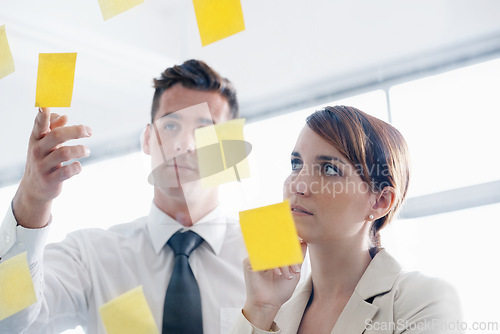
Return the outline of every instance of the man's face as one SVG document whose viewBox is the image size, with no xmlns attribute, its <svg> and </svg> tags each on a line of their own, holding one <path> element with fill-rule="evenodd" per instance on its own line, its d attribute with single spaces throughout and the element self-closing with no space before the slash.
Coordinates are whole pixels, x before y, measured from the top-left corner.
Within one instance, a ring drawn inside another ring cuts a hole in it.
<svg viewBox="0 0 500 334">
<path fill-rule="evenodd" d="M 225 122 L 231 118 L 229 105 L 226 99 L 217 92 L 200 91 L 183 87 L 178 83 L 164 92 L 160 98 L 159 107 L 153 123 L 149 125 L 146 131 L 144 146 L 145 153 L 150 154 L 152 158 L 151 162 L 153 171 L 154 185 L 160 189 L 173 188 L 191 183 L 191 187 L 196 186 L 199 176 L 198 164 L 195 149 L 194 131 L 198 128 L 209 125 Z"/>
</svg>

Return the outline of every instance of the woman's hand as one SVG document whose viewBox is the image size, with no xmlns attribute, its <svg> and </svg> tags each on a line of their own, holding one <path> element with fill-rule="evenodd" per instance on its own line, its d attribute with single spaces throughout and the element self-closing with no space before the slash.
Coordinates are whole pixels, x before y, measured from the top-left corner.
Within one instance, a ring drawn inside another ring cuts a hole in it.
<svg viewBox="0 0 500 334">
<path fill-rule="evenodd" d="M 253 271 L 249 259 L 244 259 L 244 271 L 247 294 L 247 300 L 243 309 L 243 313 L 248 320 L 255 326 L 261 329 L 266 330 L 270 329 L 276 315 L 280 308 L 292 295 L 299 281 L 301 264 L 261 271 Z M 302 249 L 304 255 L 307 248 L 307 244 L 301 243 Z"/>
</svg>

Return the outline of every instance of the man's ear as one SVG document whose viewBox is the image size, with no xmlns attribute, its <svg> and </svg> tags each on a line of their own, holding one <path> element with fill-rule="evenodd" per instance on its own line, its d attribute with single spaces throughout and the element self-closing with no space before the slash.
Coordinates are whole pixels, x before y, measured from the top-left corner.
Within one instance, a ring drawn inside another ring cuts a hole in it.
<svg viewBox="0 0 500 334">
<path fill-rule="evenodd" d="M 386 215 L 393 207 L 395 203 L 396 199 L 396 192 L 394 188 L 387 185 L 381 192 L 376 195 L 376 200 L 371 209 L 372 215 L 374 216 L 374 220 L 378 219 Z"/>
<path fill-rule="evenodd" d="M 152 125 L 150 124 L 148 124 L 145 129 L 144 134 L 143 142 L 142 143 L 142 149 L 145 154 L 150 155 L 151 155 L 150 147 L 149 142 L 150 144 L 151 131 Z"/>
</svg>

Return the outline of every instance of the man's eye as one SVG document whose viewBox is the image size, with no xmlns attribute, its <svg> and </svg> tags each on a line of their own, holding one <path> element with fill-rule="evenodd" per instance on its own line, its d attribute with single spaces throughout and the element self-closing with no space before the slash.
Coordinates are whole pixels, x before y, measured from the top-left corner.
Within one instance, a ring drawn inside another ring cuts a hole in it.
<svg viewBox="0 0 500 334">
<path fill-rule="evenodd" d="M 164 129 L 168 131 L 176 131 L 178 129 L 178 125 L 175 123 L 173 122 L 169 122 L 164 125 Z"/>
<path fill-rule="evenodd" d="M 300 170 L 302 167 L 302 162 L 298 159 L 295 159 L 291 160 L 291 165 L 292 171 Z"/>
<path fill-rule="evenodd" d="M 328 163 L 323 165 L 323 171 L 324 175 L 329 176 L 341 176 L 341 173 L 338 167 L 332 164 L 328 164 Z"/>
</svg>

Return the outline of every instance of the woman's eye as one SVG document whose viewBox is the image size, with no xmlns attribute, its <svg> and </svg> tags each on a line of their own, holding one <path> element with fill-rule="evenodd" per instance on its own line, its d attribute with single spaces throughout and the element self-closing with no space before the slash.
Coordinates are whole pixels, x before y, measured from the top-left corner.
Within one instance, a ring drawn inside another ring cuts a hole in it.
<svg viewBox="0 0 500 334">
<path fill-rule="evenodd" d="M 339 176 L 341 175 L 340 171 L 337 166 L 330 164 L 324 164 L 323 167 L 323 171 L 324 175 L 331 176 Z"/>
<path fill-rule="evenodd" d="M 302 167 L 302 163 L 301 161 L 297 159 L 293 159 L 292 161 L 291 159 L 291 165 L 292 171 L 300 170 Z"/>
</svg>

